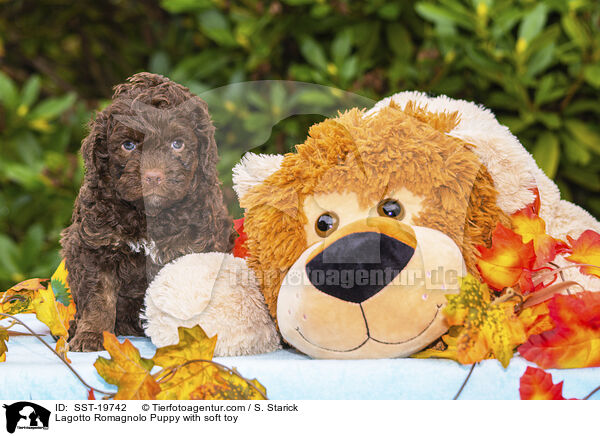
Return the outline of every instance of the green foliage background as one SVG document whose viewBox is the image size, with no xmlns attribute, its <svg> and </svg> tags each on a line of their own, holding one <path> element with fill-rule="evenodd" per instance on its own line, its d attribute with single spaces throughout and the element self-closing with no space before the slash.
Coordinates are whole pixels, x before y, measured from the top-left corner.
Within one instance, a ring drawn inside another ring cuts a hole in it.
<svg viewBox="0 0 600 436">
<path fill-rule="evenodd" d="M 249 80 L 286 79 L 327 85 L 375 99 L 410 88 L 475 101 L 492 109 L 532 153 L 545 172 L 556 180 L 564 196 L 600 216 L 600 3 L 596 0 L 449 0 L 410 1 L 392 0 L 286 0 L 262 1 L 190 0 L 134 1 L 0 0 L 0 289 L 30 276 L 48 277 L 59 261 L 58 244 L 60 231 L 69 223 L 71 207 L 83 174 L 77 152 L 90 115 L 110 98 L 112 86 L 134 73 L 145 70 L 162 73 L 200 93 L 226 84 Z M 305 137 L 307 127 L 319 117 L 293 117 L 279 124 L 261 150 L 281 153 Z M 226 142 L 235 138 L 224 137 L 220 143 L 222 159 L 221 172 L 226 184 L 231 166 L 241 157 Z M 255 117 L 234 106 L 229 109 L 247 119 L 248 129 L 260 130 L 268 120 Z M 270 95 L 252 104 L 267 111 L 280 110 L 276 96 Z M 329 104 L 317 95 L 307 95 L 305 103 L 314 104 L 316 114 Z"/>
</svg>

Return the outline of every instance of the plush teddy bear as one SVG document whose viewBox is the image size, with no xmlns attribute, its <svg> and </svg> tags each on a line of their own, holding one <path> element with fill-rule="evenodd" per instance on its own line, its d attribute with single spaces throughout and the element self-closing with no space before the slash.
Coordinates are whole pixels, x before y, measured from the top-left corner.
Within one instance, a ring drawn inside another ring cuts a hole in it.
<svg viewBox="0 0 600 436">
<path fill-rule="evenodd" d="M 260 289 L 270 313 L 285 341 L 308 355 L 321 358 L 378 358 L 407 356 L 430 345 L 448 329 L 442 313 L 447 294 L 459 292 L 459 278 L 468 272 L 478 277 L 476 246 L 490 246 L 492 232 L 498 223 L 509 225 L 509 215 L 533 202 L 537 188 L 541 201 L 540 216 L 545 220 L 548 233 L 556 238 L 577 237 L 586 229 L 600 230 L 600 224 L 580 207 L 560 199 L 559 191 L 508 129 L 498 123 L 491 112 L 472 103 L 442 97 L 432 98 L 417 92 L 405 92 L 379 102 L 369 111 L 354 109 L 311 127 L 306 141 L 286 156 L 247 154 L 234 169 L 234 187 L 245 213 L 247 264 Z M 216 307 L 209 315 L 198 311 L 205 306 L 187 302 L 207 300 L 205 272 L 210 268 L 198 258 L 187 263 L 186 287 L 176 286 L 172 291 L 158 285 L 148 291 L 157 307 L 170 315 L 160 320 L 147 310 L 151 338 L 186 322 L 208 323 L 221 338 L 233 316 L 233 305 Z M 564 271 L 562 279 L 577 281 L 589 290 L 600 290 L 600 279 L 580 274 L 576 268 Z M 213 296 L 225 300 L 241 291 L 234 286 L 227 289 L 214 287 Z M 170 265 L 173 277 L 179 276 L 183 260 Z M 560 257 L 556 261 L 559 265 L 567 262 Z M 177 312 L 183 305 L 186 313 Z"/>
</svg>

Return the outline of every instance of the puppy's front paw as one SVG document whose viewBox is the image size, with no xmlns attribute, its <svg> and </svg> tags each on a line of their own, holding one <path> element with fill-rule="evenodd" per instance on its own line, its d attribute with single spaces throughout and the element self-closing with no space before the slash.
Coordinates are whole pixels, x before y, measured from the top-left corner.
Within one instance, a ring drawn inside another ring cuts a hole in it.
<svg viewBox="0 0 600 436">
<path fill-rule="evenodd" d="M 91 352 L 104 350 L 103 341 L 103 337 L 101 333 L 89 332 L 78 332 L 69 342 L 69 350 L 77 352 Z"/>
</svg>

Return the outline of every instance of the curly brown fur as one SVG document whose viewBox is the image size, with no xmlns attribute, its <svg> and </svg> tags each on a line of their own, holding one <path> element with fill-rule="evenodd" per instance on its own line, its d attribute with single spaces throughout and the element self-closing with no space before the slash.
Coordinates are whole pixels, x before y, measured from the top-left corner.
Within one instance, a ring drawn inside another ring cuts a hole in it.
<svg viewBox="0 0 600 436">
<path fill-rule="evenodd" d="M 184 254 L 195 252 L 228 251 L 231 247 L 232 222 L 224 206 L 216 169 L 218 159 L 213 127 L 206 104 L 183 87 L 159 75 L 140 73 L 115 88 L 112 104 L 97 115 L 89 134 L 82 144 L 82 153 L 86 169 L 84 181 L 75 203 L 71 226 L 62 233 L 63 254 L 69 274 L 69 282 L 77 309 L 76 317 L 70 328 L 70 348 L 74 351 L 93 351 L 102 349 L 102 332 L 106 331 L 120 335 L 144 335 L 139 316 L 148 283 L 163 265 Z"/>
</svg>

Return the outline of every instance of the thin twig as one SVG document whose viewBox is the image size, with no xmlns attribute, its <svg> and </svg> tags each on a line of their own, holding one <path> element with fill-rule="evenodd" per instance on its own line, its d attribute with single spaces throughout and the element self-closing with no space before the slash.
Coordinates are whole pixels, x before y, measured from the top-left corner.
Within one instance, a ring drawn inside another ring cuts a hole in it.
<svg viewBox="0 0 600 436">
<path fill-rule="evenodd" d="M 596 388 L 585 397 L 584 396 L 583 400 L 587 400 L 600 390 L 600 386 L 599 386 Z"/>
<path fill-rule="evenodd" d="M 470 378 L 475 366 L 478 363 L 476 362 L 474 363 L 473 363 L 468 374 L 460 388 L 454 397 L 453 400 L 457 400 L 465 387 Z"/>
<path fill-rule="evenodd" d="M 115 393 L 104 391 L 93 387 L 86 383 L 83 379 L 65 358 L 58 353 L 46 342 L 26 324 L 17 318 L 15 316 L 3 313 L 0 313 L 0 317 L 6 317 L 12 319 L 25 328 L 65 364 L 71 371 L 87 388 L 100 393 L 114 396 Z"/>
</svg>

